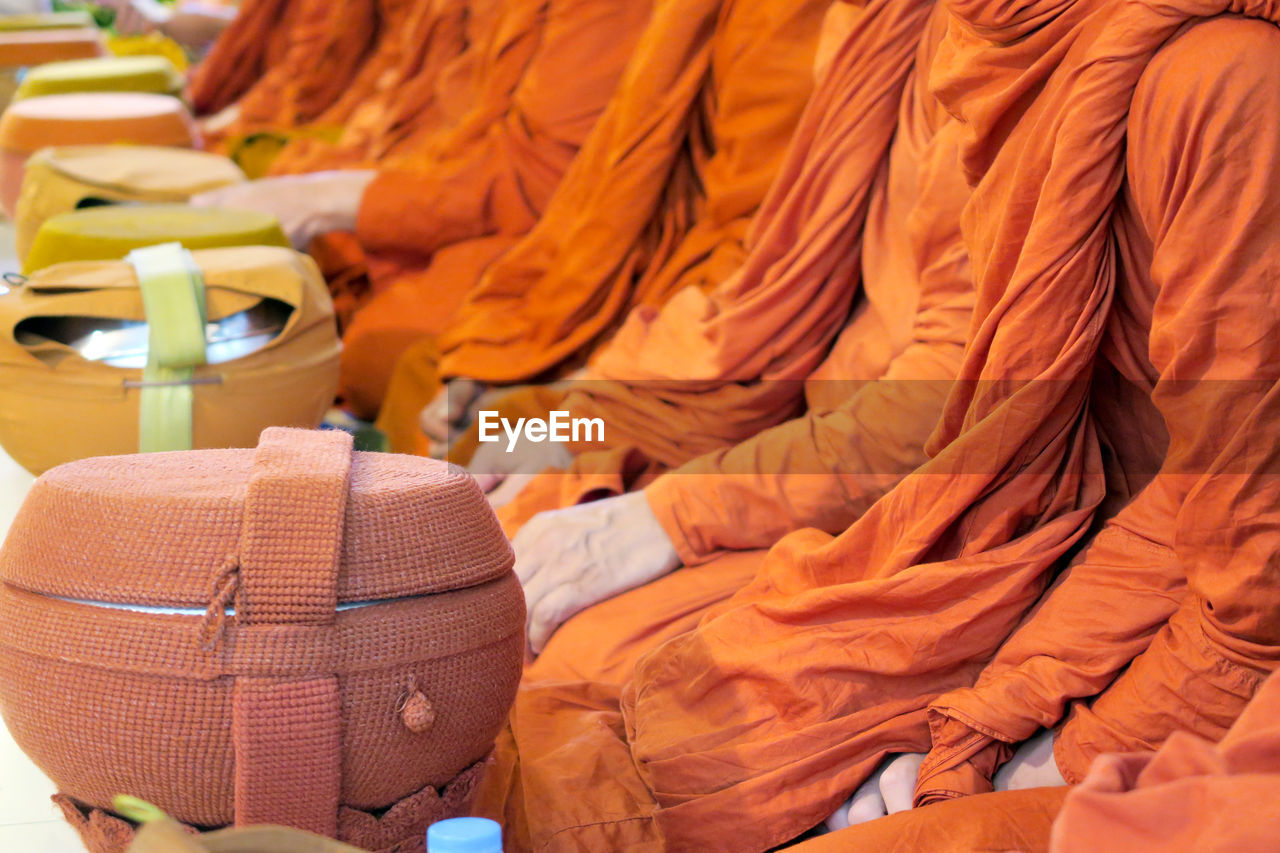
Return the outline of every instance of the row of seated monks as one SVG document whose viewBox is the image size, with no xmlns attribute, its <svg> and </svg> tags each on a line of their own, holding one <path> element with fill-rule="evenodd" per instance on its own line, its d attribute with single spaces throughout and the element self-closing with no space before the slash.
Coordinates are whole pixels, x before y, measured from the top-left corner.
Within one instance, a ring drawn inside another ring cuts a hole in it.
<svg viewBox="0 0 1280 853">
<path fill-rule="evenodd" d="M 1262 686 L 1280 660 L 1280 420 L 1280 8 L 1257 0 L 248 0 L 194 77 L 191 94 L 215 148 L 268 131 L 288 139 L 265 178 L 198 197 L 194 203 L 268 209 L 325 267 L 342 321 L 342 403 L 386 432 L 392 449 L 470 463 L 512 539 L 528 603 L 530 664 L 474 810 L 503 822 L 509 850 L 766 851 L 798 843 L 803 850 L 1263 850 L 1280 838 L 1280 681 Z M 468 420 L 479 404 L 515 417 L 565 410 L 606 424 L 603 441 L 480 445 Z"/>
</svg>

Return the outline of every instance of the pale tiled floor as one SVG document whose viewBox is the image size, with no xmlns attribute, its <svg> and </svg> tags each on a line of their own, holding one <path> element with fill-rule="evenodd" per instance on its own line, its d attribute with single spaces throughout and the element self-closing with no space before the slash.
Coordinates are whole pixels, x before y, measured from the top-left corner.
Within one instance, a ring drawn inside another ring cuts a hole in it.
<svg viewBox="0 0 1280 853">
<path fill-rule="evenodd" d="M 55 790 L 52 783 L 30 762 L 13 741 L 6 730 L 0 730 L 0 850 L 4 853 L 68 853 L 82 849 L 74 832 L 62 820 L 49 799 Z M 0 531 L 6 531 L 33 478 L 5 455 L 0 452 Z"/>
<path fill-rule="evenodd" d="M 6 729 L 0 729 L 0 853 L 68 853 L 84 850 L 75 834 L 63 820 L 49 799 L 55 790 L 52 784 L 24 755 L 10 737 Z M 0 450 L 0 535 L 6 532 L 31 483 L 33 478 Z M 0 274 L 18 267 L 12 257 L 12 224 L 0 221 Z"/>
</svg>

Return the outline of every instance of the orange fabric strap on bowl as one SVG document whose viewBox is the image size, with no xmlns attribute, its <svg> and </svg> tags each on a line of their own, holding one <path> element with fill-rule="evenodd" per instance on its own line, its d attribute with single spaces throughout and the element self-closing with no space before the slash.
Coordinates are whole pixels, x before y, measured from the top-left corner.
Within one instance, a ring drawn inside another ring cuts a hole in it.
<svg viewBox="0 0 1280 853">
<path fill-rule="evenodd" d="M 264 431 L 256 449 L 246 497 L 238 563 L 237 634 L 323 630 L 335 619 L 337 579 L 350 474 L 352 439 L 347 433 L 273 428 Z M 331 836 L 336 834 L 341 782 L 341 699 L 337 675 L 321 674 L 302 678 L 238 677 L 234 689 L 232 732 L 235 755 L 235 821 L 237 826 L 264 823 L 280 824 Z"/>
</svg>

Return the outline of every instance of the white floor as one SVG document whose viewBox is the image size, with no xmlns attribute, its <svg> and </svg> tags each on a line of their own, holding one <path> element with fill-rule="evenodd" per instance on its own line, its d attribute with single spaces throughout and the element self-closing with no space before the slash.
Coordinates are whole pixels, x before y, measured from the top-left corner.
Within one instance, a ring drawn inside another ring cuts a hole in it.
<svg viewBox="0 0 1280 853">
<path fill-rule="evenodd" d="M 55 786 L 24 755 L 10 737 L 7 730 L 0 728 L 0 853 L 71 853 L 84 850 L 75 833 L 62 819 L 50 800 Z M 22 469 L 0 450 L 0 537 L 5 534 L 33 479 L 31 475 Z M 0 273 L 17 270 L 17 265 L 12 256 L 13 235 L 11 222 L 0 222 Z"/>
<path fill-rule="evenodd" d="M 76 835 L 62 819 L 50 800 L 55 788 L 39 769 L 28 760 L 9 736 L 7 729 L 0 729 L 0 851 L 7 853 L 66 853 L 83 850 Z M 33 478 L 0 451 L 0 531 L 6 532 Z"/>
</svg>

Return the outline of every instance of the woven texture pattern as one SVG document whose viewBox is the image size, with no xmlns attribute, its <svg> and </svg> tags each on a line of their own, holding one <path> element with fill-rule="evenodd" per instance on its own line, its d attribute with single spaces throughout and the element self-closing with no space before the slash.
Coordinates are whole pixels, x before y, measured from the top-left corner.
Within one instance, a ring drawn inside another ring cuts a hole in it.
<svg viewBox="0 0 1280 853">
<path fill-rule="evenodd" d="M 341 725 L 338 682 L 334 677 L 297 680 L 262 678 L 236 679 L 232 736 L 235 749 L 235 812 L 237 825 L 279 824 L 331 836 L 337 832 L 337 812 L 340 793 Z"/>
<path fill-rule="evenodd" d="M 420 837 L 429 821 L 461 813 L 471 788 L 461 775 L 487 754 L 510 706 L 522 667 L 524 606 L 508 545 L 474 480 L 433 460 L 352 452 L 343 434 L 271 429 L 253 451 L 204 451 L 84 460 L 48 472 L 34 486 L 0 555 L 0 709 L 16 741 L 60 788 L 64 807 L 93 849 L 114 849 L 122 823 L 103 811 L 118 792 L 142 796 L 189 825 L 213 827 L 249 821 L 278 823 L 330 834 L 367 849 L 391 849 Z M 156 605 L 190 608 L 181 614 L 146 609 Z"/>
<path fill-rule="evenodd" d="M 466 770 L 444 789 L 425 788 L 379 815 L 343 806 L 339 813 L 339 839 L 377 853 L 424 853 L 425 830 L 417 830 L 439 820 L 468 813 L 475 790 L 485 769 L 485 762 L 479 762 Z M 134 836 L 134 829 L 131 824 L 103 810 L 90 807 L 64 795 L 56 795 L 54 801 L 91 853 L 125 853 Z M 194 834 L 196 828 L 188 827 Z"/>
<path fill-rule="evenodd" d="M 310 451 L 302 458 L 291 440 L 297 433 L 279 429 L 265 431 L 255 453 L 245 504 L 239 557 L 241 621 L 245 624 L 324 624 L 333 620 L 337 603 L 336 583 L 348 483 L 351 437 L 340 432 L 313 433 Z"/>
</svg>

